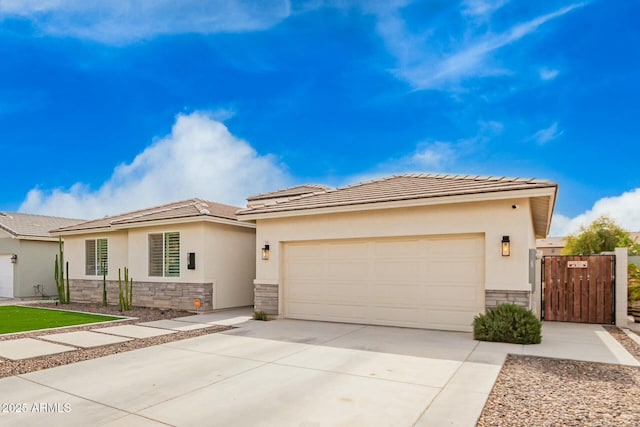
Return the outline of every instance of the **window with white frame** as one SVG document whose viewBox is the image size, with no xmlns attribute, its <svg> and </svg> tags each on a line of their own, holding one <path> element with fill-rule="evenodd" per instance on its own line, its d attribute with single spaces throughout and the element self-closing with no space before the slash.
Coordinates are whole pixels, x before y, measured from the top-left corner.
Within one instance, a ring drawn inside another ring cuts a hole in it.
<svg viewBox="0 0 640 427">
<path fill-rule="evenodd" d="M 108 242 L 106 238 L 94 239 L 85 240 L 85 274 L 91 276 L 107 274 L 108 272 Z"/>
<path fill-rule="evenodd" d="M 180 277 L 180 232 L 168 232 L 166 233 L 155 233 L 149 234 L 149 277 Z"/>
</svg>

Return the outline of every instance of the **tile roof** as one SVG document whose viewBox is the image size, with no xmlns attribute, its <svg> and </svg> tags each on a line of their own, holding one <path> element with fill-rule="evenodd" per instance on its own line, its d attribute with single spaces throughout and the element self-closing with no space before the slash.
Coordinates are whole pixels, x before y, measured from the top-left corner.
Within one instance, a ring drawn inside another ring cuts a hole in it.
<svg viewBox="0 0 640 427">
<path fill-rule="evenodd" d="M 279 190 L 273 192 L 260 194 L 246 198 L 248 202 L 270 199 L 299 196 L 301 195 L 330 190 L 330 187 L 314 184 L 306 184 L 304 185 L 296 186 L 285 189 Z"/>
<path fill-rule="evenodd" d="M 237 221 L 236 212 L 240 207 L 227 205 L 195 198 L 135 211 L 118 215 L 106 217 L 56 229 L 52 232 L 60 232 L 77 231 L 109 228 L 115 225 L 122 226 L 138 224 L 152 221 L 167 220 L 173 220 L 198 217 L 219 218 L 227 220 Z"/>
<path fill-rule="evenodd" d="M 385 202 L 432 198 L 459 195 L 468 195 L 484 193 L 492 193 L 515 190 L 524 190 L 540 188 L 557 188 L 557 184 L 549 181 L 515 178 L 428 174 L 407 174 L 388 177 L 336 189 L 330 189 L 320 192 L 293 197 L 289 199 L 246 208 L 239 211 L 238 215 L 260 214 L 343 206 L 368 204 Z"/>
<path fill-rule="evenodd" d="M 20 213 L 0 212 L 0 228 L 13 236 L 17 238 L 30 238 L 34 239 L 51 238 L 55 238 L 49 231 L 55 228 L 64 227 L 85 221 L 81 219 L 75 219 L 29 214 Z"/>
</svg>

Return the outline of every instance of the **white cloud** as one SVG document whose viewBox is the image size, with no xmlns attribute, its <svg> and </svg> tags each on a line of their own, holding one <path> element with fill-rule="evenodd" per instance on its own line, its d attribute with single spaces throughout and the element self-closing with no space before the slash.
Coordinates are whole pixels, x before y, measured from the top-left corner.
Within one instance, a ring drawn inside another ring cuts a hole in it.
<svg viewBox="0 0 640 427">
<path fill-rule="evenodd" d="M 534 141 L 539 145 L 543 145 L 551 141 L 556 139 L 564 134 L 564 130 L 558 130 L 558 122 L 553 122 L 548 128 L 540 129 L 530 138 Z"/>
<path fill-rule="evenodd" d="M 285 187 L 290 184 L 290 179 L 284 167 L 271 156 L 261 156 L 246 142 L 232 135 L 224 124 L 202 112 L 178 116 L 170 135 L 156 141 L 128 163 L 117 166 L 109 180 L 101 185 L 99 189 L 93 190 L 80 182 L 67 189 L 43 190 L 37 188 L 31 190 L 20 207 L 21 212 L 38 213 L 68 217 L 95 218 L 198 196 L 213 201 L 242 206 L 248 196 Z"/>
<path fill-rule="evenodd" d="M 558 75 L 559 74 L 559 70 L 555 69 L 551 69 L 544 67 L 539 70 L 539 73 L 540 79 L 546 81 L 555 79 Z"/>
<path fill-rule="evenodd" d="M 409 82 L 416 90 L 433 89 L 449 89 L 456 86 L 463 79 L 507 74 L 509 71 L 491 64 L 494 52 L 517 41 L 534 32 L 541 26 L 578 8 L 582 7 L 585 3 L 577 3 L 513 26 L 502 33 L 491 33 L 475 36 L 465 33 L 464 42 L 453 42 L 440 51 L 434 49 L 435 44 L 430 44 L 430 31 L 419 35 L 411 34 L 399 12 L 399 8 L 394 9 L 388 8 L 373 11 L 377 18 L 377 32 L 383 39 L 390 53 L 396 58 L 397 66 L 393 72 L 399 78 Z M 484 1 L 467 2 L 461 14 L 477 16 L 481 14 L 486 15 L 502 6 L 502 2 L 492 3 Z"/>
<path fill-rule="evenodd" d="M 14 16 L 30 19 L 39 30 L 47 34 L 84 38 L 110 44 L 122 44 L 165 34 L 238 32 L 262 30 L 273 26 L 289 16 L 290 12 L 289 0 L 207 0 L 182 0 L 178 2 L 167 0 L 130 0 L 108 1 L 66 0 L 1 0 L 0 5 L 0 18 Z"/>
<path fill-rule="evenodd" d="M 428 144 L 421 144 L 415 154 L 412 155 L 410 159 L 410 164 L 420 168 L 432 170 L 440 170 L 454 162 L 456 157 L 454 148 L 451 143 L 445 142 L 438 141 Z"/>
<path fill-rule="evenodd" d="M 462 14 L 469 15 L 477 17 L 486 17 L 504 6 L 510 0 L 498 0 L 494 1 L 488 0 L 464 0 L 463 3 L 463 7 Z"/>
<path fill-rule="evenodd" d="M 559 214 L 554 215 L 550 234 L 554 236 L 564 236 L 579 231 L 580 226 L 586 226 L 601 216 L 606 216 L 612 219 L 625 230 L 633 232 L 640 231 L 640 188 L 637 188 L 617 196 L 603 198 L 594 203 L 593 207 L 585 212 L 577 216 L 572 218 Z"/>
</svg>

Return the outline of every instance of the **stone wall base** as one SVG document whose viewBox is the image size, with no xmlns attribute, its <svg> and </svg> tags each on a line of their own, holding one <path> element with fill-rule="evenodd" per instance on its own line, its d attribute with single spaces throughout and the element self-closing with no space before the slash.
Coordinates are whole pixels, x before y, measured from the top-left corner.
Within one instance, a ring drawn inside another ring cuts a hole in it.
<svg viewBox="0 0 640 427">
<path fill-rule="evenodd" d="M 180 283 L 158 282 L 138 282 L 134 280 L 132 306 L 182 310 L 194 310 L 194 299 L 200 299 L 201 304 L 200 311 L 213 311 L 213 283 Z M 103 280 L 70 279 L 70 296 L 72 302 L 85 302 L 102 303 L 103 293 Z M 119 305 L 119 290 L 117 281 L 107 280 L 107 298 L 108 304 Z"/>
<path fill-rule="evenodd" d="M 279 288 L 277 284 L 254 284 L 254 305 L 255 311 L 262 311 L 267 314 L 274 315 L 278 315 L 278 294 Z"/>
<path fill-rule="evenodd" d="M 486 309 L 495 308 L 498 304 L 509 303 L 519 305 L 530 309 L 530 301 L 531 291 L 498 290 L 485 290 L 485 305 Z"/>
</svg>

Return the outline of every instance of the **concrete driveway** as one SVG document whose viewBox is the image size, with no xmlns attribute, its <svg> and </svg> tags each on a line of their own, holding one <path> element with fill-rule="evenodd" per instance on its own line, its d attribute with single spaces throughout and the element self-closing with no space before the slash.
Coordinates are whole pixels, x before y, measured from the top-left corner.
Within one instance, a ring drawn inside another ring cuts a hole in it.
<svg viewBox="0 0 640 427">
<path fill-rule="evenodd" d="M 396 426 L 429 425 L 475 425 L 507 353 L 545 352 L 540 347 L 476 342 L 471 334 L 317 322 L 279 320 L 268 322 L 247 321 L 231 331 L 180 341 L 0 380 L 2 403 L 22 405 L 23 413 L 0 413 L 0 425 L 86 426 L 91 425 L 127 426 L 193 425 L 254 426 L 392 425 Z M 597 335 L 603 328 L 580 325 L 575 330 L 545 325 L 549 335 L 560 343 L 549 348 L 554 351 L 563 343 L 562 334 L 579 335 L 567 348 L 579 344 L 579 353 L 584 355 L 589 348 L 603 361 L 614 363 L 629 361 L 617 345 Z M 230 312 L 190 317 L 193 322 L 217 323 L 238 314 Z"/>
</svg>

